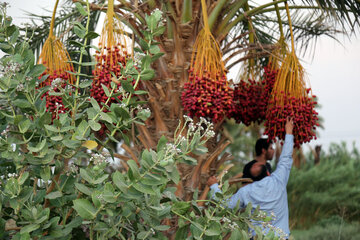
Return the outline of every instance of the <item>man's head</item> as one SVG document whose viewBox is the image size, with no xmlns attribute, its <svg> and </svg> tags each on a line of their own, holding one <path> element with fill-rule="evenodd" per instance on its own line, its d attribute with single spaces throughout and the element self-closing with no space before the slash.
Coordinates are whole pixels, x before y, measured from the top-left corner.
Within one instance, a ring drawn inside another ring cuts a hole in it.
<svg viewBox="0 0 360 240">
<path fill-rule="evenodd" d="M 263 155 L 265 158 L 265 160 L 272 160 L 272 159 L 274 155 L 274 150 L 272 145 L 272 141 L 268 141 L 270 140 L 263 138 L 259 138 L 261 139 L 258 139 L 255 145 L 255 150 L 257 158 L 258 157 Z"/>
<path fill-rule="evenodd" d="M 270 175 L 269 174 L 267 170 L 265 165 L 261 163 L 256 161 L 252 161 L 244 167 L 243 173 L 243 177 L 246 178 L 250 178 L 254 181 L 259 181 L 265 177 Z"/>
</svg>

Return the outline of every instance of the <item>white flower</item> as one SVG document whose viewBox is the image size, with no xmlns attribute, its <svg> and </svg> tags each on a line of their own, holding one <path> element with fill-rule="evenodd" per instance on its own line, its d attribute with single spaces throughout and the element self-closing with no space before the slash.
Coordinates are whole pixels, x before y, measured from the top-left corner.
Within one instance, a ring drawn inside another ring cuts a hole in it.
<svg viewBox="0 0 360 240">
<path fill-rule="evenodd" d="M 194 122 L 190 122 L 190 124 L 188 126 L 190 132 L 194 132 L 196 129 L 194 124 L 192 123 Z"/>
<path fill-rule="evenodd" d="M 210 138 L 214 137 L 215 136 L 215 132 L 211 130 L 210 130 L 206 132 L 205 137 Z"/>
<path fill-rule="evenodd" d="M 24 85 L 23 84 L 19 84 L 18 86 L 17 84 L 16 91 L 21 92 L 24 90 Z"/>
<path fill-rule="evenodd" d="M 52 89 L 59 88 L 62 84 L 64 81 L 64 80 L 60 78 L 58 78 L 54 79 L 51 83 L 51 85 Z"/>
<path fill-rule="evenodd" d="M 92 153 L 94 154 L 91 154 L 90 162 L 93 162 L 94 165 L 96 165 L 100 164 L 104 162 L 106 162 L 106 157 L 104 155 L 96 153 Z"/>
<path fill-rule="evenodd" d="M 189 116 L 186 115 L 183 115 L 183 116 L 185 120 L 186 121 L 193 122 L 193 118 L 192 120 Z"/>
</svg>

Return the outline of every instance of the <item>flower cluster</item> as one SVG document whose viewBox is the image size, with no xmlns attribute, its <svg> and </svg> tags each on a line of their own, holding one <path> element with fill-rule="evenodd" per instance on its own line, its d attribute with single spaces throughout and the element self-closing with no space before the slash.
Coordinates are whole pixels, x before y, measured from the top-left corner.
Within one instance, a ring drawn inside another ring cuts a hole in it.
<svg viewBox="0 0 360 240">
<path fill-rule="evenodd" d="M 0 178 L 1 180 L 5 180 L 9 178 L 17 178 L 19 175 L 16 173 L 9 173 L 6 175 L 1 175 Z"/>
<path fill-rule="evenodd" d="M 6 125 L 8 126 L 1 132 L 1 137 L 5 137 L 6 138 L 8 133 L 10 130 L 10 125 Z"/>
<path fill-rule="evenodd" d="M 70 164 L 69 164 L 67 173 L 65 174 L 68 176 L 70 176 L 72 174 L 77 175 L 79 172 L 79 167 L 73 163 L 72 163 Z"/>
<path fill-rule="evenodd" d="M 98 165 L 101 164 L 105 162 L 107 162 L 107 157 L 102 154 L 94 153 L 93 154 L 92 152 L 91 157 L 89 161 L 93 163 L 94 165 Z"/>
<path fill-rule="evenodd" d="M 262 226 L 264 229 L 269 229 L 269 230 L 274 232 L 277 237 L 278 235 L 279 239 L 280 240 L 284 240 L 288 239 L 288 235 L 281 229 L 271 224 L 271 222 L 264 222 L 263 221 Z"/>
<path fill-rule="evenodd" d="M 11 61 L 10 61 L 4 65 L 0 65 L 0 74 L 4 76 L 15 76 L 17 72 L 19 72 L 21 70 L 22 64 Z"/>
<path fill-rule="evenodd" d="M 238 224 L 236 222 L 232 221 L 229 219 L 225 217 L 224 217 L 220 220 L 222 220 L 226 227 L 230 229 L 232 231 L 239 228 Z"/>
</svg>

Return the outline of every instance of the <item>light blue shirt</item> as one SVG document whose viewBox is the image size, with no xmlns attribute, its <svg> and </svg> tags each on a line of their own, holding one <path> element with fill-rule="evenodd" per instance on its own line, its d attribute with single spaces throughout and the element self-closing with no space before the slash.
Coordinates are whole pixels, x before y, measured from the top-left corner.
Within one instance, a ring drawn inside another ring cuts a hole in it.
<svg viewBox="0 0 360 240">
<path fill-rule="evenodd" d="M 285 140 L 278 164 L 275 171 L 271 175 L 266 177 L 261 180 L 247 185 L 239 189 L 231 198 L 227 200 L 226 204 L 229 208 L 233 208 L 237 206 L 238 202 L 240 202 L 240 207 L 244 208 L 251 202 L 254 208 L 258 206 L 269 215 L 273 212 L 276 220 L 272 221 L 272 225 L 280 229 L 289 236 L 290 232 L 289 227 L 289 217 L 286 185 L 288 181 L 293 160 L 292 157 L 294 139 L 293 135 L 286 134 Z M 215 192 L 221 191 L 217 183 L 211 186 L 211 189 Z"/>
</svg>

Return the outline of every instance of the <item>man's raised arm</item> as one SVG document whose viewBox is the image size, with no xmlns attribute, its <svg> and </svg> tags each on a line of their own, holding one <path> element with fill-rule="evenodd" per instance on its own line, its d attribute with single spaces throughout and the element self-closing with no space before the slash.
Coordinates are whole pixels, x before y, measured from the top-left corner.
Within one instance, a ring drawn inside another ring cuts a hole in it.
<svg viewBox="0 0 360 240">
<path fill-rule="evenodd" d="M 278 179 L 284 186 L 286 186 L 288 181 L 289 176 L 293 161 L 292 157 L 294 141 L 293 130 L 293 126 L 294 126 L 292 118 L 287 118 L 287 123 L 286 121 L 285 129 L 286 133 L 285 140 L 278 164 L 276 169 L 273 173 L 272 175 Z"/>
</svg>

